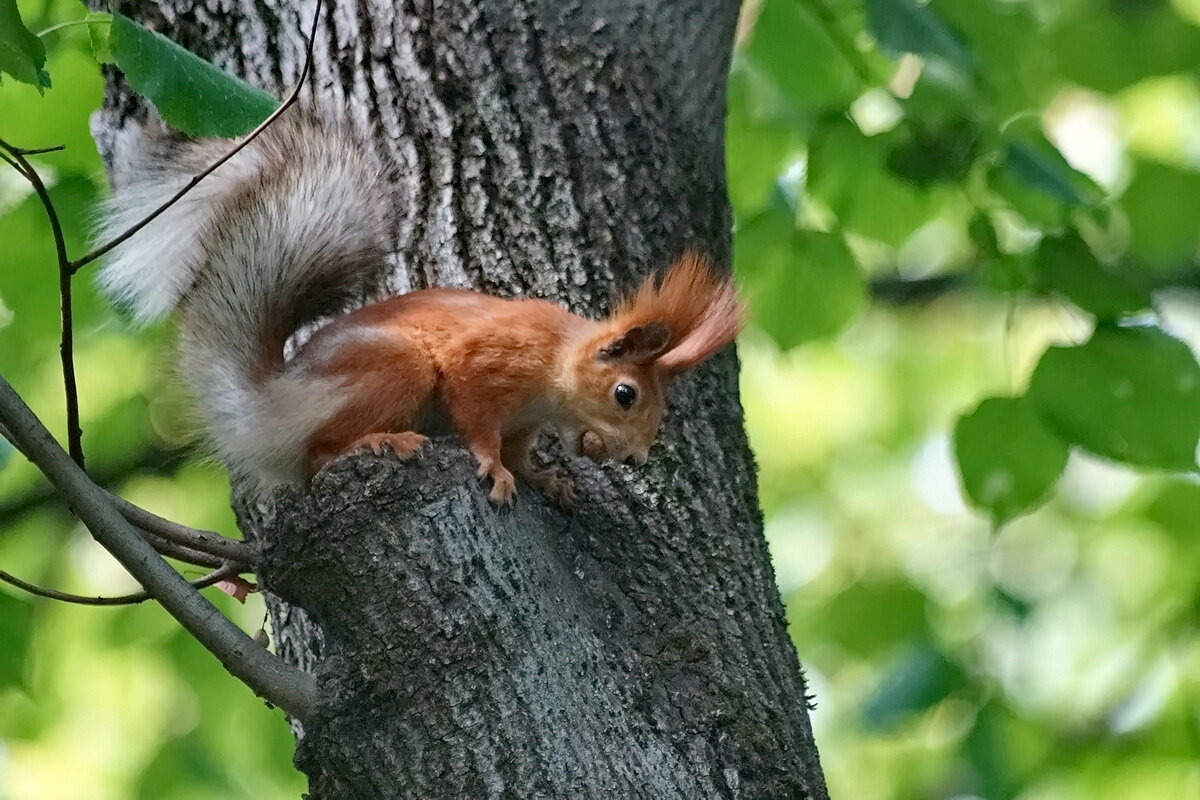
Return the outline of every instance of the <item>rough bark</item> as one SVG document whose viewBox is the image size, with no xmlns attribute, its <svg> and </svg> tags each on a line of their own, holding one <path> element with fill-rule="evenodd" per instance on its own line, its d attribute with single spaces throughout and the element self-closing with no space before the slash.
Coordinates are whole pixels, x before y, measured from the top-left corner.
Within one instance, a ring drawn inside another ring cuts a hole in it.
<svg viewBox="0 0 1200 800">
<path fill-rule="evenodd" d="M 804 683 L 787 630 L 762 534 L 753 462 L 743 431 L 734 354 L 728 352 L 674 386 L 666 429 L 649 465 L 639 469 L 570 463 L 582 490 L 578 512 L 570 516 L 551 509 L 523 485 L 514 512 L 499 513 L 488 506 L 465 452 L 454 441 L 440 442 L 417 464 L 366 457 L 340 463 L 308 488 L 285 488 L 263 510 L 246 510 L 247 527 L 271 544 L 261 578 L 270 591 L 276 642 L 286 658 L 317 670 L 323 702 L 300 733 L 296 759 L 317 798 L 820 798 L 826 794 L 808 719 Z M 728 268 L 730 223 L 723 164 L 724 81 L 737 12 L 735 0 L 433 0 L 422 2 L 336 1 L 319 28 L 310 94 L 349 115 L 399 167 L 396 290 L 452 284 L 556 299 L 585 314 L 604 311 L 612 297 L 689 245 L 701 247 Z M 233 72 L 273 91 L 285 90 L 300 72 L 303 30 L 313 6 L 279 0 L 165 0 L 128 11 Z M 108 107 L 96 124 L 102 144 L 138 106 L 115 78 Z"/>
</svg>

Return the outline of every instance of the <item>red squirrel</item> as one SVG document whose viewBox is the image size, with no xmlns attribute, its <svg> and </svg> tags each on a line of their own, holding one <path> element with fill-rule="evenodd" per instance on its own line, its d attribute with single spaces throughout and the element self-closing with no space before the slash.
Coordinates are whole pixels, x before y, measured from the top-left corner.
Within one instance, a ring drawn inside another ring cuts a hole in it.
<svg viewBox="0 0 1200 800">
<path fill-rule="evenodd" d="M 562 504 L 570 504 L 574 490 L 561 471 L 538 468 L 530 453 L 543 429 L 557 432 L 567 452 L 597 460 L 646 461 L 664 412 L 666 384 L 672 377 L 699 364 L 733 340 L 743 322 L 743 306 L 730 279 L 715 276 L 704 258 L 691 252 L 680 257 L 661 278 L 650 277 L 606 319 L 592 321 L 541 299 L 504 299 L 468 290 L 443 288 L 415 291 L 340 314 L 352 297 L 382 286 L 393 266 L 387 260 L 394 212 L 387 168 L 341 127 L 289 112 L 109 258 L 100 276 L 101 286 L 145 321 L 179 309 L 178 365 L 199 405 L 207 436 L 230 471 L 263 484 L 309 479 L 333 459 L 364 448 L 410 459 L 426 441 L 423 422 L 435 414 L 451 423 L 476 458 L 479 475 L 491 478 L 490 501 L 509 505 L 515 496 L 515 472 Z M 143 217 L 232 144 L 143 131 L 117 155 L 113 196 L 103 215 L 103 228 L 114 232 Z M 284 348 L 299 328 L 335 313 L 288 359 Z"/>
</svg>

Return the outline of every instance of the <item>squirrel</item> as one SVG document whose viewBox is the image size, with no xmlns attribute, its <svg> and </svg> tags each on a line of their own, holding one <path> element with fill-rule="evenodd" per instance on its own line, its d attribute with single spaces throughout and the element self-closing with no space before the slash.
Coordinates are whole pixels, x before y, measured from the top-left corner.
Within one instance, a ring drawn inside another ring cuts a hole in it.
<svg viewBox="0 0 1200 800">
<path fill-rule="evenodd" d="M 262 484 L 309 480 L 330 461 L 363 449 L 408 460 L 426 443 L 429 419 L 444 419 L 458 432 L 492 486 L 488 497 L 497 506 L 512 503 L 516 489 L 514 472 L 564 506 L 572 503 L 575 492 L 562 470 L 538 468 L 531 452 L 542 430 L 556 431 L 567 453 L 590 458 L 645 463 L 663 417 L 669 379 L 707 359 L 735 338 L 745 312 L 732 280 L 716 276 L 702 255 L 686 252 L 659 278 L 651 276 L 605 319 L 590 320 L 541 299 L 505 299 L 465 289 L 439 288 L 414 291 L 344 313 L 351 301 L 386 285 L 394 211 L 388 167 L 344 128 L 305 113 L 287 113 L 110 256 L 100 275 L 101 288 L 143 322 L 179 312 L 178 368 L 196 399 L 206 436 L 230 472 Z M 167 131 L 143 129 L 116 159 L 113 196 L 102 213 L 101 228 L 113 234 L 140 220 L 231 147 L 229 141 L 193 139 Z M 289 340 L 302 326 L 329 319 L 289 357 L 284 357 Z"/>
</svg>

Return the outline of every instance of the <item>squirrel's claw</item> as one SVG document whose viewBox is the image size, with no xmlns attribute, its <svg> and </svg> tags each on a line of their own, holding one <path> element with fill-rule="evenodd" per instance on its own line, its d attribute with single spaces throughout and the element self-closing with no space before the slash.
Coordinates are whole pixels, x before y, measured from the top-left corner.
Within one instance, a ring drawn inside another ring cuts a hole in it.
<svg viewBox="0 0 1200 800">
<path fill-rule="evenodd" d="M 577 497 L 574 483 L 565 471 L 559 468 L 534 470 L 527 472 L 524 476 L 532 485 L 545 495 L 561 509 L 565 511 L 574 510 Z"/>
<path fill-rule="evenodd" d="M 393 454 L 398 460 L 404 461 L 413 458 L 428 440 L 426 436 L 410 431 L 398 433 L 381 433 L 371 434 L 360 438 L 351 444 L 345 452 L 349 453 L 367 451 L 377 455 Z"/>
<path fill-rule="evenodd" d="M 497 507 L 511 506 L 515 497 L 516 491 L 515 479 L 511 471 L 504 467 L 498 459 L 485 458 L 480 460 L 476 475 L 481 478 L 491 478 L 493 484 L 488 496 L 490 502 Z"/>
</svg>

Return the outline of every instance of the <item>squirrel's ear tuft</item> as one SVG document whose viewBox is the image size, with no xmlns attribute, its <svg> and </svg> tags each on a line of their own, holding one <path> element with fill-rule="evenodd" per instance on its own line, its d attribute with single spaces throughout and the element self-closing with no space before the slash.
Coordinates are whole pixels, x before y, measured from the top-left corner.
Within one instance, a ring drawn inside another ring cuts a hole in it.
<svg viewBox="0 0 1200 800">
<path fill-rule="evenodd" d="M 636 293 L 616 310 L 609 320 L 611 330 L 619 332 L 611 343 L 603 346 L 601 353 L 637 352 L 640 363 L 654 362 L 668 373 L 681 372 L 695 366 L 712 355 L 735 338 L 743 323 L 744 309 L 731 278 L 715 276 L 706 257 L 694 251 L 687 251 L 680 256 L 660 280 L 649 277 Z"/>
<path fill-rule="evenodd" d="M 677 373 L 693 368 L 713 355 L 734 340 L 745 323 L 745 308 L 731 281 L 711 285 L 707 306 L 694 324 L 670 349 L 657 359 L 658 366 L 668 373 Z"/>
<path fill-rule="evenodd" d="M 625 362 L 643 364 L 656 360 L 672 342 L 670 332 L 663 323 L 652 322 L 631 327 L 600 348 L 597 354 L 597 360 Z"/>
</svg>

